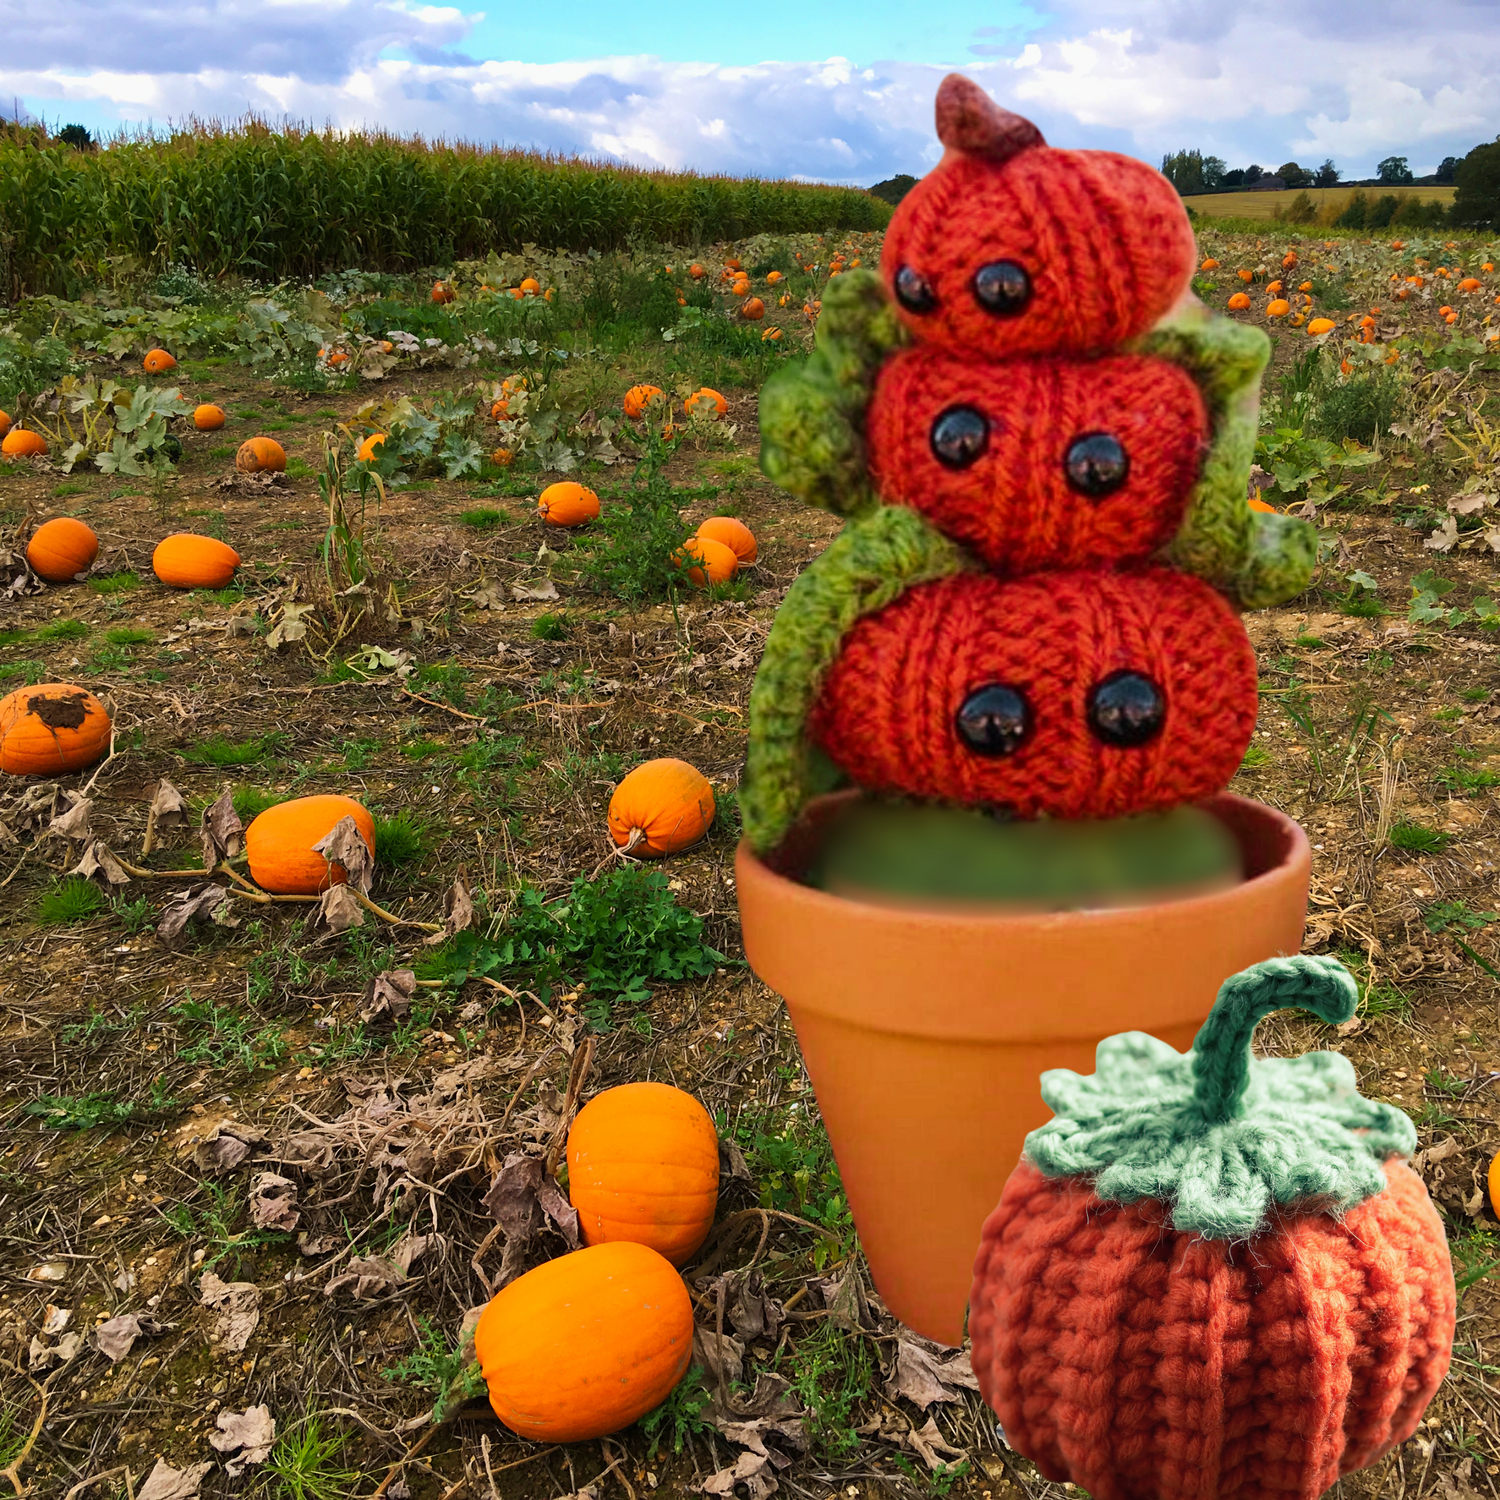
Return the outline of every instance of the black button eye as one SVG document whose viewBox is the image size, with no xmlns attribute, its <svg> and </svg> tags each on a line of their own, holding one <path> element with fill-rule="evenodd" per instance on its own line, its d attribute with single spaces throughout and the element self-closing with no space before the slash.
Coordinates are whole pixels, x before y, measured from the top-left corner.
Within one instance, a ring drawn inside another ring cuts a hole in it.
<svg viewBox="0 0 1500 1500">
<path fill-rule="evenodd" d="M 1014 261 L 1003 260 L 985 264 L 977 270 L 972 279 L 972 289 L 977 302 L 987 312 L 998 317 L 1012 317 L 1021 313 L 1031 300 L 1032 288 L 1030 277 L 1024 268 Z"/>
<path fill-rule="evenodd" d="M 973 464 L 986 450 L 989 436 L 989 423 L 984 414 L 972 406 L 960 405 L 947 408 L 938 415 L 931 428 L 930 443 L 933 454 L 945 467 L 963 470 Z"/>
<path fill-rule="evenodd" d="M 1103 743 L 1122 748 L 1135 748 L 1147 743 L 1162 730 L 1166 708 L 1165 698 L 1158 686 L 1143 674 L 1122 669 L 1107 676 L 1090 691 L 1087 707 L 1087 717 L 1092 733 Z"/>
<path fill-rule="evenodd" d="M 929 282 L 918 272 L 908 265 L 902 265 L 897 271 L 895 279 L 895 293 L 897 300 L 903 308 L 914 313 L 927 313 L 937 306 L 937 297 Z"/>
<path fill-rule="evenodd" d="M 1075 438 L 1066 451 L 1065 466 L 1068 483 L 1076 491 L 1088 497 L 1098 499 L 1115 491 L 1125 483 L 1129 473 L 1129 457 L 1119 439 L 1108 433 L 1089 433 Z"/>
<path fill-rule="evenodd" d="M 958 711 L 955 722 L 959 736 L 971 751 L 987 757 L 999 757 L 1011 754 L 1020 746 L 1030 732 L 1031 714 L 1026 698 L 1017 688 L 997 683 L 976 688 L 968 694 Z"/>
</svg>

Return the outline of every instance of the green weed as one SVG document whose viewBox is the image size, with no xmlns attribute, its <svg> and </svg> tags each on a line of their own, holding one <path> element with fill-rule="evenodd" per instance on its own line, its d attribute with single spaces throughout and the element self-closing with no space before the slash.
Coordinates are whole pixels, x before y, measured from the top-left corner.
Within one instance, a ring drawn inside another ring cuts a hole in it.
<svg viewBox="0 0 1500 1500">
<path fill-rule="evenodd" d="M 289 794 L 268 792 L 254 787 L 245 786 L 234 789 L 231 799 L 235 812 L 246 825 L 254 818 L 267 809 L 290 799 Z"/>
<path fill-rule="evenodd" d="M 1490 689 L 1483 687 L 1475 687 L 1464 691 L 1461 696 L 1464 702 L 1472 704 L 1485 702 L 1490 697 Z"/>
<path fill-rule="evenodd" d="M 363 770 L 369 765 L 371 757 L 383 748 L 383 742 L 375 739 L 353 739 L 344 741 L 340 748 L 346 767 L 351 770 Z"/>
<path fill-rule="evenodd" d="M 1427 826 L 1405 821 L 1392 823 L 1387 840 L 1392 847 L 1405 852 L 1426 854 L 1443 852 L 1453 840 L 1453 835 Z"/>
<path fill-rule="evenodd" d="M 545 613 L 536 617 L 532 622 L 531 633 L 534 638 L 550 641 L 557 641 L 567 638 L 569 631 L 569 625 L 566 615 Z"/>
<path fill-rule="evenodd" d="M 124 1033 L 135 1029 L 141 1024 L 145 1014 L 144 1006 L 138 1003 L 121 1018 L 102 1012 L 93 1012 L 85 1023 L 66 1025 L 60 1034 L 63 1045 L 70 1047 L 91 1045 L 104 1038 L 116 1038 Z"/>
<path fill-rule="evenodd" d="M 404 808 L 389 816 L 375 815 L 375 857 L 378 864 L 394 869 L 421 861 L 430 851 L 432 834 L 430 822 L 409 810 Z"/>
<path fill-rule="evenodd" d="M 120 627 L 106 631 L 105 640 L 114 646 L 131 646 L 150 643 L 154 638 L 152 631 L 129 627 Z"/>
<path fill-rule="evenodd" d="M 459 518 L 463 525 L 479 530 L 492 529 L 511 519 L 508 512 L 493 508 L 477 508 L 462 512 Z"/>
<path fill-rule="evenodd" d="M 311 1416 L 301 1423 L 294 1424 L 278 1437 L 264 1466 L 265 1479 L 274 1500 L 346 1500 L 362 1477 L 360 1470 L 345 1467 L 346 1436 L 336 1431 L 325 1431 L 321 1417 Z"/>
<path fill-rule="evenodd" d="M 43 1094 L 26 1105 L 23 1113 L 40 1119 L 46 1127 L 59 1130 L 85 1130 L 103 1126 L 114 1128 L 127 1123 L 148 1121 L 181 1108 L 179 1101 L 165 1095 L 161 1082 L 156 1082 L 146 1103 L 135 1100 L 120 1100 L 101 1092 L 76 1097 Z"/>
<path fill-rule="evenodd" d="M 71 640 L 82 639 L 90 634 L 89 628 L 84 622 L 74 619 L 67 619 L 50 623 L 39 628 L 36 632 L 36 638 L 46 640 Z"/>
<path fill-rule="evenodd" d="M 88 587 L 96 593 L 111 595 L 129 591 L 139 587 L 141 581 L 137 574 L 132 571 L 121 571 L 88 579 Z"/>
<path fill-rule="evenodd" d="M 1467 796 L 1472 796 L 1483 790 L 1500 784 L 1500 773 L 1487 769 L 1458 766 L 1442 768 L 1436 773 L 1435 780 L 1440 787 L 1451 793 Z"/>
<path fill-rule="evenodd" d="M 810 1330 L 792 1347 L 779 1351 L 772 1367 L 785 1374 L 807 1411 L 807 1431 L 816 1451 L 827 1461 L 834 1462 L 850 1457 L 862 1441 L 855 1431 L 859 1406 L 878 1382 L 879 1371 L 868 1343 L 860 1334 L 848 1332 L 827 1320 L 809 1326 Z"/>
<path fill-rule="evenodd" d="M 465 1358 L 462 1346 L 457 1341 L 435 1330 L 427 1317 L 418 1318 L 421 1335 L 419 1346 L 395 1365 L 382 1371 L 383 1378 L 416 1386 L 433 1397 L 433 1422 L 441 1422 L 452 1409 L 482 1394 L 485 1386 L 477 1361 Z"/>
<path fill-rule="evenodd" d="M 79 876 L 70 876 L 56 882 L 42 895 L 38 909 L 38 919 L 43 925 L 54 926 L 72 925 L 89 920 L 106 908 L 106 897 L 91 881 Z"/>
<path fill-rule="evenodd" d="M 648 1460 L 654 1459 L 660 1450 L 668 1447 L 674 1456 L 682 1453 L 685 1446 L 691 1446 L 692 1438 L 713 1428 L 712 1420 L 701 1415 L 713 1404 L 713 1392 L 708 1388 L 702 1368 L 694 1364 L 661 1405 L 641 1419 L 640 1425 L 650 1441 Z"/>
<path fill-rule="evenodd" d="M 144 931 L 154 925 L 156 918 L 156 911 L 149 899 L 143 897 L 129 903 L 121 897 L 116 897 L 110 903 L 111 909 L 127 934 L 134 935 Z"/>
<path fill-rule="evenodd" d="M 21 678 L 24 686 L 32 686 L 47 680 L 49 674 L 47 665 L 44 661 L 36 659 L 21 659 L 0 667 L 0 681 L 9 681 L 17 677 Z"/>
<path fill-rule="evenodd" d="M 273 731 L 263 736 L 239 742 L 231 741 L 221 734 L 215 734 L 198 745 L 182 752 L 184 759 L 194 763 L 224 767 L 250 764 L 273 758 L 290 744 L 289 736 L 282 731 Z"/>
<path fill-rule="evenodd" d="M 1248 770 L 1257 768 L 1270 762 L 1272 758 L 1270 750 L 1266 747 L 1252 742 L 1247 748 L 1241 763 L 1241 770 Z"/>
<path fill-rule="evenodd" d="M 273 1065 L 286 1055 L 287 1048 L 279 1027 L 273 1023 L 257 1025 L 255 1019 L 235 1012 L 213 1001 L 192 999 L 190 995 L 188 1000 L 171 1009 L 171 1013 L 181 1026 L 201 1029 L 198 1039 L 178 1051 L 179 1060 L 186 1062 L 207 1062 L 215 1068 L 235 1068 L 248 1072 Z"/>
<path fill-rule="evenodd" d="M 441 742 L 428 739 L 423 739 L 404 744 L 399 747 L 399 753 L 404 757 L 411 760 L 422 760 L 432 755 L 443 752 L 447 747 Z"/>
<path fill-rule="evenodd" d="M 1500 921 L 1500 914 L 1474 912 L 1463 900 L 1437 902 L 1424 913 L 1424 922 L 1430 932 L 1437 934 L 1446 934 L 1463 953 L 1495 980 L 1500 981 L 1500 971 L 1457 934 L 1464 932 L 1472 934 L 1480 932 L 1488 925 Z"/>
</svg>

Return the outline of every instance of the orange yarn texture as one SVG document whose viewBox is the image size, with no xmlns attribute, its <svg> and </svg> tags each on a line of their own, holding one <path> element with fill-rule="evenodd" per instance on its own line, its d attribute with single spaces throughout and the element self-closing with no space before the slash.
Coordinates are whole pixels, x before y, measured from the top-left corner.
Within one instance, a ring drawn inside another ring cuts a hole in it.
<svg viewBox="0 0 1500 1500">
<path fill-rule="evenodd" d="M 1254 653 L 1236 613 L 1208 584 L 1173 570 L 1156 567 L 1132 571 L 1041 572 L 1010 580 L 970 573 L 919 586 L 851 628 L 809 719 L 809 735 L 860 787 L 1011 809 L 1020 817 L 1102 818 L 1166 808 L 1210 795 L 1226 785 L 1244 757 L 1258 709 Z M 1142 744 L 1125 747 L 1103 741 L 1089 723 L 1090 693 L 1119 671 L 1139 674 L 1153 683 L 1165 705 L 1159 732 Z M 1029 725 L 1010 754 L 977 754 L 961 738 L 956 719 L 973 690 L 989 683 L 1010 687 L 1025 701 Z"/>
<path fill-rule="evenodd" d="M 1011 1445 L 1053 1481 L 1070 1480 L 1100 1500 L 1316 1500 L 1344 1474 L 1372 1463 L 1412 1434 L 1448 1368 L 1456 1317 L 1454 1284 L 1441 1221 L 1418 1175 L 1397 1159 L 1386 1163 L 1387 1188 L 1338 1220 L 1317 1211 L 1291 1211 L 1249 1242 L 1213 1241 L 1174 1231 L 1161 1203 L 1105 1204 L 1078 1178 L 1048 1179 L 1023 1158 L 985 1226 L 976 1263 L 969 1321 L 975 1374 Z"/>
<path fill-rule="evenodd" d="M 1182 367 L 1145 356 L 1114 356 L 1094 360 L 1030 359 L 975 364 L 927 346 L 896 354 L 881 369 L 865 422 L 870 468 L 883 500 L 913 506 L 998 572 L 1021 573 L 1044 568 L 1092 567 L 1145 558 L 1169 541 L 1177 529 L 1207 446 L 1209 420 L 1199 387 Z M 1118 484 L 1091 487 L 1091 473 L 1076 466 L 1092 435 L 1115 439 L 1126 460 L 1126 474 Z M 983 449 L 961 468 L 939 457 L 944 417 L 955 412 L 972 414 Z"/>
</svg>

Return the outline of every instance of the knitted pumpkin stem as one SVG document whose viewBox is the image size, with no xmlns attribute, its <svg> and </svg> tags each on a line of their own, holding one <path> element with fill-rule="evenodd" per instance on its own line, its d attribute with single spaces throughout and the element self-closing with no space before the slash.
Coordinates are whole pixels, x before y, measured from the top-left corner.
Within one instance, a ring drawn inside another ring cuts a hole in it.
<svg viewBox="0 0 1500 1500">
<path fill-rule="evenodd" d="M 1281 958 L 1265 961 L 1224 981 L 1209 1016 L 1195 1038 L 1192 1054 L 1194 1102 L 1205 1124 L 1222 1124 L 1239 1116 L 1249 1082 L 1253 1033 L 1260 1020 L 1274 1011 L 1290 1008 L 1307 1009 L 1332 1025 L 1352 1019 L 1358 1004 L 1358 988 L 1349 973 L 1335 960 Z"/>
</svg>

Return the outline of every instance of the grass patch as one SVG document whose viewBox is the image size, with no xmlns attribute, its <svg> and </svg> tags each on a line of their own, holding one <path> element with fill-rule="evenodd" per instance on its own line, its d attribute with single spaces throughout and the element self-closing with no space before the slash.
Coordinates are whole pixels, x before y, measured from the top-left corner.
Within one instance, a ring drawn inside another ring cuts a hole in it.
<svg viewBox="0 0 1500 1500">
<path fill-rule="evenodd" d="M 1241 770 L 1248 770 L 1257 768 L 1270 762 L 1272 758 L 1270 750 L 1263 745 L 1252 743 L 1247 748 L 1241 763 Z"/>
<path fill-rule="evenodd" d="M 70 876 L 53 884 L 42 896 L 38 908 L 38 919 L 43 925 L 52 926 L 72 925 L 89 920 L 105 910 L 107 903 L 103 893 L 90 881 L 80 876 Z"/>
<path fill-rule="evenodd" d="M 531 633 L 534 638 L 550 641 L 557 641 L 567 638 L 569 631 L 569 625 L 566 615 L 545 613 L 534 618 L 531 627 Z"/>
<path fill-rule="evenodd" d="M 374 819 L 375 829 L 375 856 L 377 863 L 393 869 L 419 862 L 428 854 L 431 844 L 431 825 L 410 810 L 404 808 L 389 816 L 376 815 Z"/>
<path fill-rule="evenodd" d="M 106 632 L 105 639 L 108 643 L 118 646 L 132 646 L 150 643 L 154 638 L 152 631 L 129 627 L 120 627 Z"/>
<path fill-rule="evenodd" d="M 287 746 L 289 738 L 284 732 L 274 731 L 264 736 L 240 742 L 231 741 L 221 734 L 212 736 L 199 745 L 181 752 L 189 762 L 223 767 L 245 765 L 272 758 Z"/>
<path fill-rule="evenodd" d="M 97 593 L 107 595 L 118 594 L 132 590 L 140 586 L 141 580 L 135 572 L 126 570 L 88 579 L 88 588 Z"/>
<path fill-rule="evenodd" d="M 183 1063 L 206 1062 L 216 1068 L 237 1068 L 247 1072 L 271 1066 L 285 1056 L 287 1049 L 279 1027 L 275 1023 L 256 1026 L 255 1018 L 242 1015 L 211 1001 L 201 1001 L 190 998 L 172 1009 L 171 1014 L 182 1025 L 200 1029 L 196 1040 L 179 1050 L 178 1057 Z"/>
<path fill-rule="evenodd" d="M 65 482 L 55 487 L 51 492 L 52 498 L 61 499 L 88 493 L 90 488 L 89 484 L 77 482 Z"/>
<path fill-rule="evenodd" d="M 36 634 L 37 639 L 62 641 L 81 639 L 89 636 L 89 628 L 84 622 L 74 619 L 54 621 L 37 629 Z"/>
<path fill-rule="evenodd" d="M 1451 793 L 1467 796 L 1472 796 L 1483 790 L 1500 784 L 1500 773 L 1486 769 L 1480 769 L 1459 766 L 1444 768 L 1438 771 L 1435 778 L 1439 786 Z"/>
<path fill-rule="evenodd" d="M 292 1423 L 278 1436 L 263 1469 L 277 1500 L 339 1500 L 351 1493 L 362 1477 L 359 1470 L 346 1467 L 343 1457 L 347 1439 L 343 1433 L 325 1428 L 321 1417 L 309 1416 L 305 1421 Z"/>
<path fill-rule="evenodd" d="M 173 1109 L 177 1102 L 159 1094 L 159 1086 L 153 1090 L 150 1102 L 145 1105 L 133 1100 L 120 1100 L 101 1092 L 76 1097 L 44 1094 L 26 1105 L 22 1113 L 41 1120 L 46 1127 L 58 1130 L 86 1130 L 102 1126 L 115 1127 Z"/>
<path fill-rule="evenodd" d="M 8 682 L 16 677 L 20 677 L 24 686 L 33 686 L 47 679 L 48 673 L 46 663 L 36 659 L 21 659 L 0 668 L 0 681 Z"/>
<path fill-rule="evenodd" d="M 429 739 L 424 739 L 411 742 L 399 747 L 399 753 L 405 758 L 412 760 L 423 760 L 433 755 L 443 751 L 447 748 L 443 743 Z"/>
<path fill-rule="evenodd" d="M 493 508 L 477 508 L 462 512 L 459 518 L 463 525 L 480 530 L 491 529 L 510 519 L 508 512 Z"/>
<path fill-rule="evenodd" d="M 1453 840 L 1453 834 L 1411 822 L 1403 821 L 1392 824 L 1387 841 L 1393 848 L 1410 853 L 1441 853 Z"/>
<path fill-rule="evenodd" d="M 269 792 L 253 787 L 238 787 L 233 791 L 231 799 L 235 812 L 245 824 L 269 808 L 291 799 L 289 794 Z"/>
</svg>

